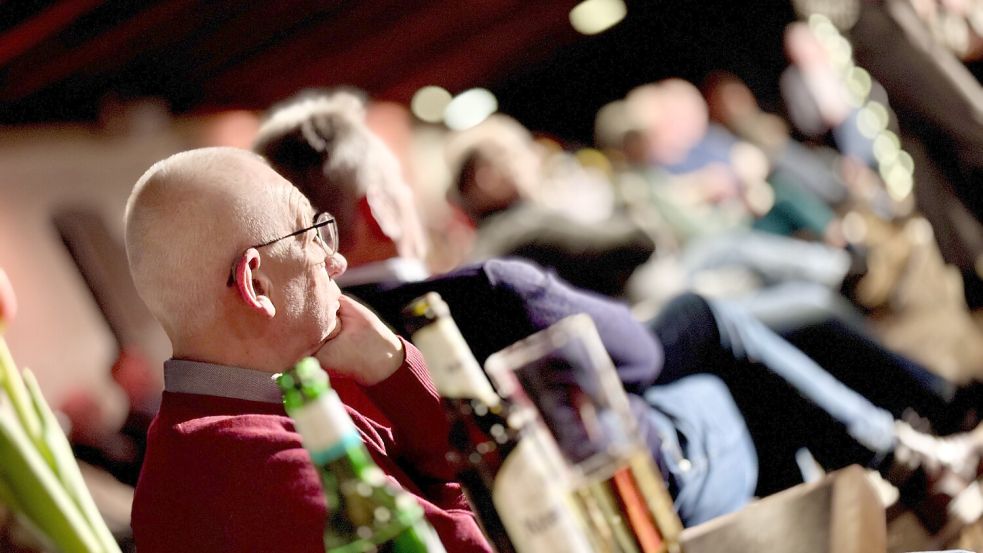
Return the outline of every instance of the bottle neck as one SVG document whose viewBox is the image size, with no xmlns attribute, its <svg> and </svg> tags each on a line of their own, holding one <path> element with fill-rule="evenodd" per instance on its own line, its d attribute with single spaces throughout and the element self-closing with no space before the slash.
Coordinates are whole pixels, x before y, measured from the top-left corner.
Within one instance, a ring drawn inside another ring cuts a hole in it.
<svg viewBox="0 0 983 553">
<path fill-rule="evenodd" d="M 365 449 L 351 419 L 334 390 L 329 390 L 319 397 L 290 410 L 290 415 L 293 419 L 295 428 L 302 438 L 304 446 L 309 452 L 315 464 L 321 466 L 346 456 L 353 457 L 352 449 Z M 371 463 L 367 456 L 355 453 L 354 458 L 365 458 Z"/>
<path fill-rule="evenodd" d="M 489 406 L 496 406 L 502 401 L 492 387 L 453 320 L 448 317 L 439 317 L 431 323 L 416 330 L 412 336 L 412 341 L 423 354 L 432 378 L 439 392 L 443 397 L 453 399 L 477 399 Z"/>
</svg>

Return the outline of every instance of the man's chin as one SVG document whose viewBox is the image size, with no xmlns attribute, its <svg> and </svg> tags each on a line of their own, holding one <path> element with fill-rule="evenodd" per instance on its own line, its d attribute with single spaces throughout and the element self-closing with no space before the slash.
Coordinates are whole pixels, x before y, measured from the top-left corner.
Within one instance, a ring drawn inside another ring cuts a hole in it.
<svg viewBox="0 0 983 553">
<path fill-rule="evenodd" d="M 334 327 L 325 338 L 322 343 L 322 345 L 327 343 L 337 337 L 340 333 L 342 329 L 342 323 L 340 318 L 336 318 Z"/>
</svg>

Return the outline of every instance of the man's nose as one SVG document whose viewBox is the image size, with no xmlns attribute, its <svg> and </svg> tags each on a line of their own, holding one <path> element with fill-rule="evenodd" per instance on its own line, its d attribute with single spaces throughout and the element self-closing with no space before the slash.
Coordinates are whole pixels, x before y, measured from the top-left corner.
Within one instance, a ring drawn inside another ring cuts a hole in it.
<svg viewBox="0 0 983 553">
<path fill-rule="evenodd" d="M 335 252 L 328 257 L 325 264 L 327 272 L 332 279 L 337 278 L 345 272 L 347 268 L 347 260 L 342 254 Z"/>
</svg>

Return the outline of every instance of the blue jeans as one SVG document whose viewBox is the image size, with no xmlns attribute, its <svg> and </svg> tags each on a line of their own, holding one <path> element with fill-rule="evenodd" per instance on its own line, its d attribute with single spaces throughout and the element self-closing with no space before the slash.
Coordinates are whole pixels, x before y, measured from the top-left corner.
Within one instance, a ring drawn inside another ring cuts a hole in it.
<svg viewBox="0 0 983 553">
<path fill-rule="evenodd" d="M 879 466 L 894 449 L 894 417 L 834 378 L 808 357 L 738 307 L 724 302 L 710 304 L 695 294 L 684 294 L 672 300 L 650 326 L 665 348 L 665 364 L 656 384 L 667 384 L 697 373 L 714 373 L 725 382 L 747 424 L 757 453 L 759 471 L 756 495 L 767 495 L 801 482 L 801 475 L 795 461 L 795 452 L 805 446 L 825 468 L 833 469 L 856 463 L 868 466 Z"/>
<path fill-rule="evenodd" d="M 757 460 L 749 432 L 724 383 L 713 375 L 696 375 L 683 378 L 671 384 L 651 387 L 643 396 L 650 407 L 646 414 L 649 424 L 658 431 L 661 442 L 659 458 L 667 469 L 676 510 L 687 527 L 739 510 L 749 502 L 754 494 L 758 470 Z"/>
<path fill-rule="evenodd" d="M 809 242 L 788 237 L 750 230 L 735 230 L 688 241 L 681 258 L 684 270 L 691 279 L 701 271 L 732 267 L 741 267 L 749 270 L 758 277 L 765 286 L 794 281 L 812 282 L 834 289 L 840 286 L 851 265 L 850 255 L 844 250 L 816 242 Z"/>
</svg>

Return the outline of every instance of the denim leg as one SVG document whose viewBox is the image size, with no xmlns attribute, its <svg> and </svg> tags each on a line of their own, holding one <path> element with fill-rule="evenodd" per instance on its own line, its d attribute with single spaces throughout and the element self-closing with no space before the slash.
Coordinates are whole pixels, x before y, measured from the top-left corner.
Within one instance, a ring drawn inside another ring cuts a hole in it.
<svg viewBox="0 0 983 553">
<path fill-rule="evenodd" d="M 692 275 L 700 271 L 732 266 L 739 266 L 753 271 L 768 285 L 791 281 L 806 281 L 821 284 L 831 288 L 839 288 L 851 264 L 850 256 L 843 250 L 822 244 L 754 231 L 738 231 L 713 236 L 690 242 L 683 253 L 682 261 L 687 274 Z"/>
<path fill-rule="evenodd" d="M 665 367 L 656 384 L 667 383 L 692 374 L 708 372 L 718 375 L 727 385 L 746 422 L 758 454 L 759 470 L 758 495 L 766 495 L 800 482 L 801 476 L 795 461 L 795 451 L 806 446 L 825 467 L 834 469 L 853 463 L 876 465 L 894 448 L 893 417 L 832 378 L 810 359 L 735 306 L 713 307 L 696 294 L 684 294 L 671 301 L 650 326 L 665 348 Z"/>
<path fill-rule="evenodd" d="M 776 332 L 780 333 L 835 318 L 860 330 L 866 323 L 864 317 L 839 291 L 822 284 L 804 281 L 789 281 L 760 289 L 739 297 L 727 299 L 740 306 L 761 322 Z"/>
<path fill-rule="evenodd" d="M 661 457 L 671 476 L 675 507 L 685 525 L 689 527 L 738 510 L 751 500 L 755 490 L 758 470 L 756 454 L 746 425 L 723 382 L 712 375 L 698 375 L 684 378 L 672 384 L 650 387 L 644 397 L 650 406 L 648 419 L 661 435 Z"/>
<path fill-rule="evenodd" d="M 756 361 L 788 382 L 797 393 L 810 401 L 845 427 L 847 433 L 858 443 L 873 452 L 881 458 L 894 449 L 894 416 L 889 412 L 876 406 L 864 397 L 837 380 L 813 360 L 741 309 L 726 301 L 710 301 L 709 305 L 717 322 L 721 337 L 721 343 L 737 357 Z"/>
<path fill-rule="evenodd" d="M 966 405 L 959 405 L 959 388 L 916 362 L 887 349 L 865 332 L 833 317 L 783 331 L 782 336 L 821 366 L 833 376 L 877 405 L 891 412 L 895 418 L 901 418 L 909 409 L 927 419 L 935 432 L 944 434 L 956 431 L 966 415 Z"/>
</svg>

